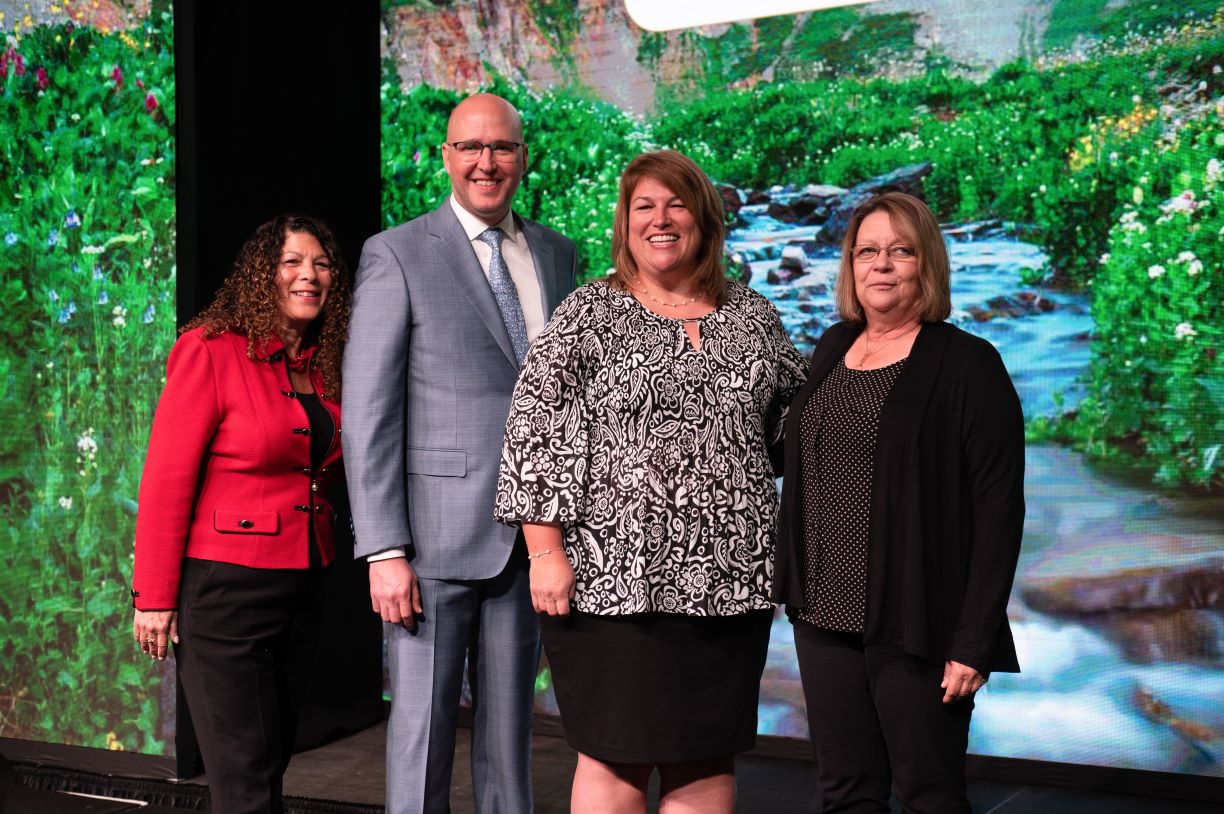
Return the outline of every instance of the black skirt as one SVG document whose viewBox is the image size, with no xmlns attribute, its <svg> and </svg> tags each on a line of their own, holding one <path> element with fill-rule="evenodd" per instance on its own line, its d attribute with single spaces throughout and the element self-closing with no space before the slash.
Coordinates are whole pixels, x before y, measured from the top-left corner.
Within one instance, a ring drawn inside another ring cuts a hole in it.
<svg viewBox="0 0 1224 814">
<path fill-rule="evenodd" d="M 541 616 L 544 643 L 567 741 L 578 751 L 607 763 L 672 763 L 718 758 L 749 750 L 755 745 L 760 682 L 766 657 L 773 610 L 762 610 L 734 616 L 702 617 L 657 613 L 620 616 L 601 616 L 575 612 L 569 618 Z"/>
</svg>

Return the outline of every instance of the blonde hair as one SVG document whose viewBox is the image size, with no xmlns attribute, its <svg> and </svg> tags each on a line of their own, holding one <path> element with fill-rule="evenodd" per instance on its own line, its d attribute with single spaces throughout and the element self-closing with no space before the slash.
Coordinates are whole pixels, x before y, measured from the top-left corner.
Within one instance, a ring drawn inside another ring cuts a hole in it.
<svg viewBox="0 0 1224 814">
<path fill-rule="evenodd" d="M 944 237 L 932 212 L 922 200 L 902 192 L 890 191 L 873 196 L 854 210 L 842 242 L 839 270 L 834 293 L 835 302 L 841 319 L 861 323 L 865 322 L 865 314 L 856 294 L 853 267 L 853 250 L 861 224 L 867 216 L 878 211 L 887 211 L 894 230 L 913 243 L 917 255 L 919 292 L 918 299 L 918 316 L 924 322 L 942 321 L 951 314 L 950 285 L 950 265 Z"/>
<path fill-rule="evenodd" d="M 629 209 L 634 191 L 642 180 L 650 178 L 664 185 L 680 199 L 693 217 L 700 237 L 694 272 L 697 288 L 704 297 L 716 306 L 722 304 L 726 295 L 726 279 L 724 269 L 724 243 L 726 230 L 722 198 L 701 168 L 687 156 L 671 149 L 641 154 L 630 162 L 621 176 L 613 226 L 612 250 L 613 270 L 610 283 L 622 290 L 627 290 L 639 271 L 629 249 Z"/>
</svg>

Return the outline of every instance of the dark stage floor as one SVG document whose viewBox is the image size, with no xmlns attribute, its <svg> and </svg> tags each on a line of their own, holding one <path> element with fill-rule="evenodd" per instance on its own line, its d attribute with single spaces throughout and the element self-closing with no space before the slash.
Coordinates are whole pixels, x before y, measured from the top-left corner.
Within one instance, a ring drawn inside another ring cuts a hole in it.
<svg viewBox="0 0 1224 814">
<path fill-rule="evenodd" d="M 285 790 L 291 812 L 328 812 L 362 814 L 381 811 L 383 799 L 385 726 L 379 726 L 295 757 L 286 777 Z M 1222 808 L 1217 804 L 977 780 L 970 782 L 970 797 L 976 814 L 1217 814 Z M 803 761 L 747 755 L 737 762 L 739 793 L 738 811 L 742 814 L 803 814 L 819 810 L 813 764 Z M 89 798 L 16 786 L 10 788 L 5 814 L 174 814 L 184 810 L 130 801 Z M 560 814 L 568 811 L 568 787 L 576 757 L 563 738 L 537 733 L 533 757 L 536 814 Z M 468 730 L 461 730 L 456 752 L 456 767 L 452 791 L 453 814 L 474 812 L 467 758 L 470 741 Z M 179 787 L 195 785 L 188 781 Z"/>
</svg>

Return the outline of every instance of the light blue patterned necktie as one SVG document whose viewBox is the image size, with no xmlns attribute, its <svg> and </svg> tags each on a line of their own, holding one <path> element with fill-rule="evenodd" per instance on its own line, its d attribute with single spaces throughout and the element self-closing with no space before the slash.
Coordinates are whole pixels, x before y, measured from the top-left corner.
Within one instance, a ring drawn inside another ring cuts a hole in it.
<svg viewBox="0 0 1224 814">
<path fill-rule="evenodd" d="M 521 366 L 527 352 L 528 340 L 524 317 L 517 291 L 501 252 L 501 244 L 504 234 L 500 228 L 494 227 L 482 232 L 477 238 L 490 247 L 492 252 L 489 264 L 489 282 L 515 353 L 517 362 Z"/>
</svg>

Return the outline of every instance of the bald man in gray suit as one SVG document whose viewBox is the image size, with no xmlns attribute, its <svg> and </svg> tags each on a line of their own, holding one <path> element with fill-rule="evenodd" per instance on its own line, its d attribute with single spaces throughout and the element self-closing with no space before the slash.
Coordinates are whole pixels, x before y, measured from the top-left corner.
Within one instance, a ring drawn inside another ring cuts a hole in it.
<svg viewBox="0 0 1224 814">
<path fill-rule="evenodd" d="M 492 520 L 500 451 L 513 388 L 527 345 L 575 283 L 576 247 L 567 237 L 514 214 L 510 204 L 529 162 L 518 111 L 500 97 L 484 93 L 467 98 L 452 111 L 442 155 L 453 193 L 438 209 L 367 240 L 356 275 L 350 337 L 344 358 L 343 445 L 359 555 L 369 557 L 372 606 L 385 622 L 393 698 L 387 745 L 387 813 L 447 812 L 463 666 L 468 658 L 474 707 L 472 770 L 476 807 L 481 814 L 531 812 L 530 741 L 534 678 L 538 656 L 538 629 L 530 598 L 526 552 L 517 531 Z"/>
</svg>

